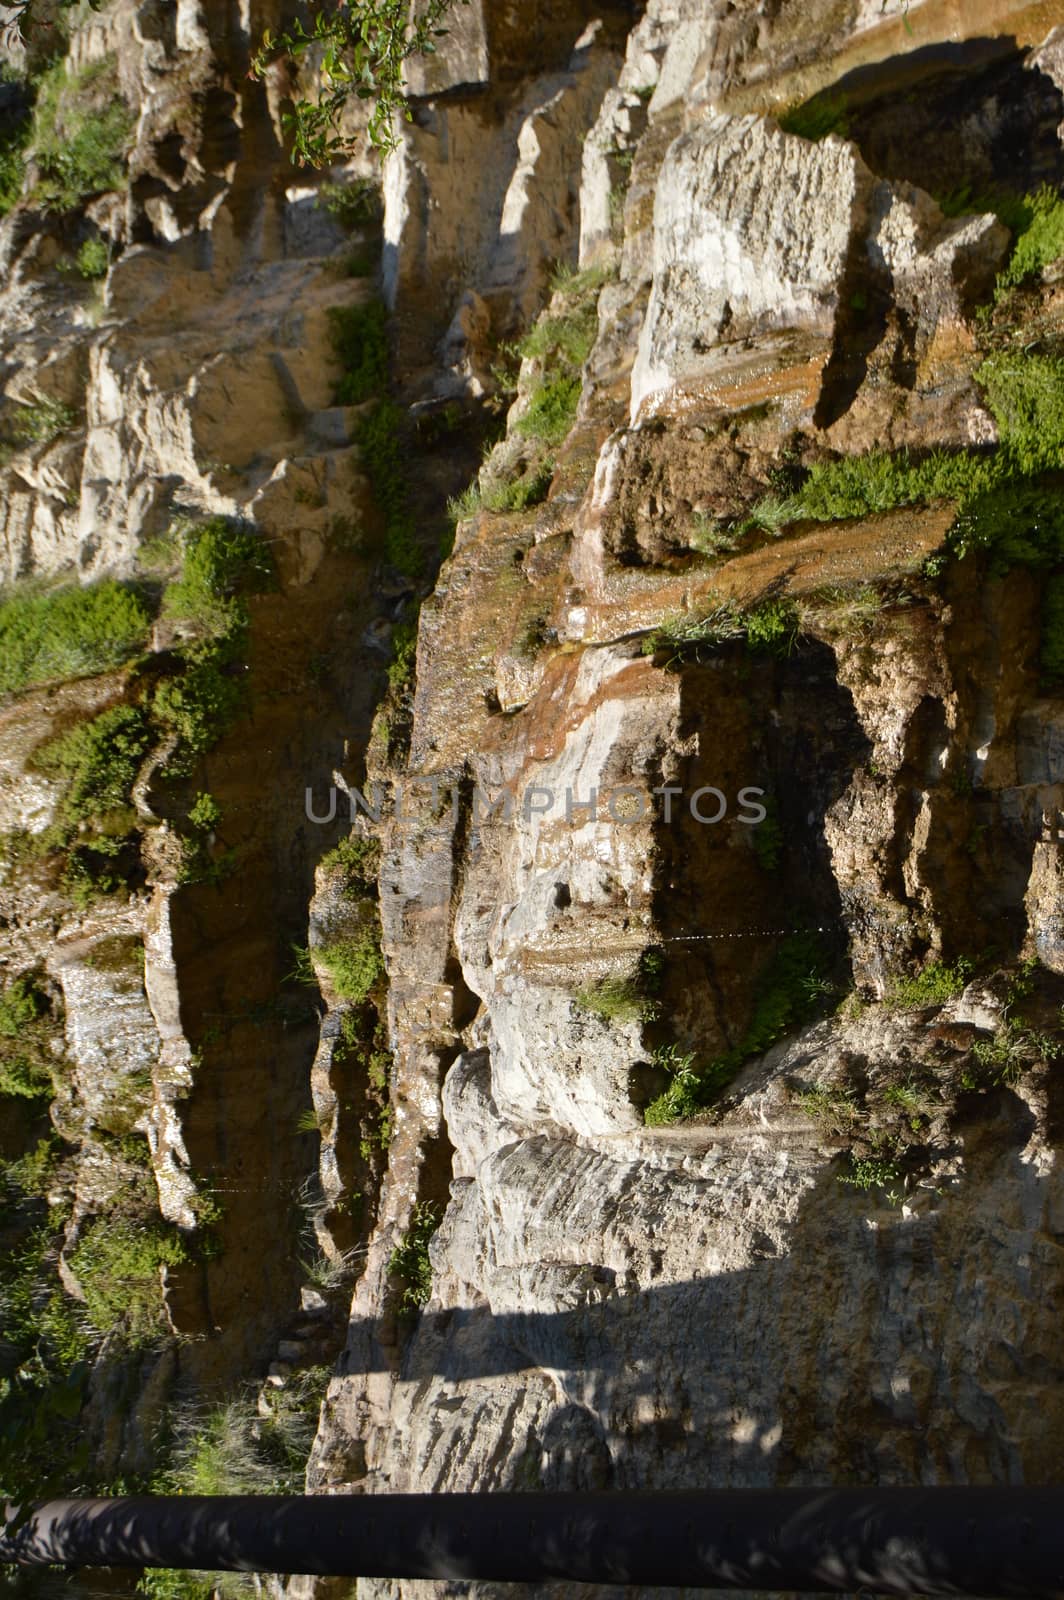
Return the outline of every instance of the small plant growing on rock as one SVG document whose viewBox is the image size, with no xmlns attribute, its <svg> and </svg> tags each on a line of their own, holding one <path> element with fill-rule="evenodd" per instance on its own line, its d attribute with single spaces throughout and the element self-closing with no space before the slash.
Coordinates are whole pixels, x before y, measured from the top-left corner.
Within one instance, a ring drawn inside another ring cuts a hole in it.
<svg viewBox="0 0 1064 1600">
<path fill-rule="evenodd" d="M 323 856 L 320 865 L 325 872 L 342 870 L 345 878 L 345 892 L 353 892 L 371 889 L 375 886 L 380 860 L 380 845 L 378 839 L 357 834 L 353 834 L 338 843 L 334 848 Z"/>
<path fill-rule="evenodd" d="M 1011 216 L 1002 217 L 1013 228 L 1015 240 L 1012 252 L 1006 267 L 999 276 L 995 293 L 998 300 L 1009 291 L 1034 277 L 1064 254 L 1064 203 L 1059 192 L 1045 184 L 1038 190 L 1026 196 L 1017 209 L 1014 205 Z"/>
<path fill-rule="evenodd" d="M 740 543 L 741 535 L 730 522 L 722 522 L 703 513 L 695 513 L 688 541 L 691 549 L 704 556 L 715 556 L 732 553 Z"/>
<path fill-rule="evenodd" d="M 72 428 L 76 421 L 76 413 L 70 406 L 56 399 L 44 399 L 21 407 L 16 412 L 12 431 L 17 441 L 23 444 L 49 444 Z"/>
<path fill-rule="evenodd" d="M 149 1344 L 161 1338 L 166 1328 L 160 1271 L 164 1267 L 175 1267 L 189 1260 L 186 1248 L 178 1235 L 161 1223 L 112 1216 L 91 1221 L 71 1253 L 68 1261 L 85 1297 L 86 1316 L 98 1334 L 115 1336 L 130 1349 Z"/>
<path fill-rule="evenodd" d="M 79 249 L 76 259 L 77 270 L 85 280 L 97 280 L 106 276 L 110 265 L 110 253 L 107 242 L 100 236 L 85 241 Z"/>
<path fill-rule="evenodd" d="M 895 1159 L 879 1154 L 860 1156 L 850 1153 L 848 1171 L 838 1176 L 838 1182 L 866 1193 L 874 1189 L 886 1189 L 897 1181 L 900 1175 L 900 1169 Z"/>
<path fill-rule="evenodd" d="M 972 962 L 963 957 L 951 965 L 938 961 L 929 962 L 920 973 L 913 977 L 896 980 L 889 991 L 889 1000 L 902 1009 L 915 1009 L 942 1005 L 963 991 L 970 979 L 974 969 Z"/>
<path fill-rule="evenodd" d="M 853 1090 L 845 1088 L 817 1083 L 810 1089 L 800 1092 L 796 1097 L 796 1103 L 804 1114 L 829 1124 L 839 1131 L 843 1131 L 852 1125 L 859 1113 Z"/>
<path fill-rule="evenodd" d="M 809 936 L 794 934 L 783 940 L 759 987 L 750 1021 L 742 1040 L 730 1050 L 695 1070 L 689 1062 L 667 1090 L 646 1108 L 643 1118 L 647 1126 L 662 1126 L 688 1118 L 710 1103 L 714 1096 L 731 1081 L 745 1061 L 760 1054 L 820 1006 L 826 962 L 824 952 Z"/>
<path fill-rule="evenodd" d="M 1064 1051 L 1060 1039 L 1026 1026 L 1009 1018 L 990 1040 L 978 1040 L 971 1050 L 976 1070 L 967 1067 L 962 1075 L 961 1086 L 967 1089 L 982 1089 L 1001 1086 L 1014 1087 L 1026 1073 L 1036 1066 L 1059 1058 Z"/>
<path fill-rule="evenodd" d="M 751 607 L 743 608 L 728 600 L 719 601 L 702 616 L 677 618 L 663 624 L 646 637 L 642 645 L 643 655 L 665 656 L 665 665 L 670 668 L 688 660 L 698 660 L 703 653 L 734 641 L 744 640 L 751 653 L 786 655 L 793 649 L 800 633 L 800 617 L 795 604 L 785 597 L 770 597 Z"/>
<path fill-rule="evenodd" d="M 390 1257 L 389 1268 L 404 1284 L 399 1310 L 408 1315 L 416 1315 L 429 1300 L 432 1288 L 432 1269 L 429 1253 L 429 1244 L 440 1222 L 439 1207 L 427 1202 L 419 1202 L 414 1211 L 410 1226 Z"/>
<path fill-rule="evenodd" d="M 103 87 L 115 81 L 113 59 L 104 59 L 70 73 L 63 61 L 48 69 L 39 82 L 31 142 L 40 175 L 34 196 L 49 210 L 72 210 L 92 195 L 124 188 L 127 181 L 126 155 L 136 119 L 124 101 Z"/>
<path fill-rule="evenodd" d="M 634 973 L 623 976 L 606 978 L 577 990 L 572 998 L 578 1007 L 607 1021 L 651 1021 L 659 1015 L 660 1007 L 656 998 L 664 978 L 664 952 L 652 945 L 642 953 Z"/>
<path fill-rule="evenodd" d="M 163 596 L 163 614 L 193 624 L 208 637 L 218 639 L 242 629 L 249 619 L 243 596 L 268 590 L 275 580 L 273 562 L 268 547 L 254 530 L 218 516 L 183 530 L 183 559 L 181 575 L 168 585 Z"/>
<path fill-rule="evenodd" d="M 327 973 L 338 997 L 357 1003 L 364 1001 L 384 976 L 384 962 L 380 947 L 378 930 L 375 926 L 360 929 L 357 934 L 323 945 L 314 951 L 315 958 Z"/>
</svg>

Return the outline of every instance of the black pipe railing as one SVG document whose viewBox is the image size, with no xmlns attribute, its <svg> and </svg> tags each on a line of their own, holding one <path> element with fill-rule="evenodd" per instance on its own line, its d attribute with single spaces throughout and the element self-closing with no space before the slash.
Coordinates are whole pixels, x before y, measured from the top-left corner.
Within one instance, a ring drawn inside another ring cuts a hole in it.
<svg viewBox="0 0 1064 1600">
<path fill-rule="evenodd" d="M 803 1591 L 858 1590 L 888 1594 L 1018 1596 L 1064 1600 L 1064 1488 L 765 1489 L 659 1493 L 173 1497 L 56 1500 L 19 1511 L 8 1505 L 0 1535 L 0 1561 L 81 1566 L 189 1568 L 392 1578 L 440 1578 L 543 1583 L 553 1580 L 634 1585 Z"/>
</svg>

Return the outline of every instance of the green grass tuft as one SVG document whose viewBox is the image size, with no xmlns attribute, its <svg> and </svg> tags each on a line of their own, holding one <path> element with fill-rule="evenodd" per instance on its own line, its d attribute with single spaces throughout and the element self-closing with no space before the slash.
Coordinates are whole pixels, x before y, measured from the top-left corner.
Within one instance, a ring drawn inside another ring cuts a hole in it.
<svg viewBox="0 0 1064 1600">
<path fill-rule="evenodd" d="M 580 376 L 563 373 L 554 378 L 542 380 L 532 391 L 528 408 L 516 424 L 516 430 L 525 436 L 547 445 L 555 445 L 561 442 L 571 429 L 576 413 L 582 388 Z"/>
<path fill-rule="evenodd" d="M 483 504 L 488 510 L 498 513 L 523 511 L 545 500 L 550 489 L 554 473 L 554 461 L 548 458 L 533 466 L 530 470 L 511 482 L 493 485 L 484 495 Z"/>
<path fill-rule="evenodd" d="M 0 692 L 15 692 L 47 681 L 95 674 L 118 665 L 142 651 L 150 624 L 150 616 L 140 597 L 130 587 L 109 579 L 91 585 L 66 587 L 47 593 L 27 591 L 0 602 Z"/>
<path fill-rule="evenodd" d="M 743 608 L 730 601 L 721 601 L 705 614 L 697 617 L 682 617 L 666 622 L 647 636 L 642 645 L 642 654 L 650 656 L 664 656 L 668 666 L 690 659 L 699 659 L 703 652 L 742 639 L 752 654 L 788 655 L 793 649 L 800 633 L 800 618 L 796 605 L 785 597 L 768 598 L 752 607 Z"/>
<path fill-rule="evenodd" d="M 114 83 L 114 59 L 110 58 L 69 74 L 63 61 L 48 69 L 39 80 L 31 140 L 39 171 L 35 197 L 47 210 L 71 211 L 93 195 L 124 188 L 128 180 L 126 157 L 136 118 L 124 101 L 102 89 L 104 79 Z"/>
<path fill-rule="evenodd" d="M 952 966 L 938 961 L 929 962 L 921 972 L 914 977 L 897 980 L 890 989 L 888 999 L 903 1010 L 942 1005 L 963 991 L 970 979 L 973 971 L 972 962 L 960 957 Z"/>
</svg>

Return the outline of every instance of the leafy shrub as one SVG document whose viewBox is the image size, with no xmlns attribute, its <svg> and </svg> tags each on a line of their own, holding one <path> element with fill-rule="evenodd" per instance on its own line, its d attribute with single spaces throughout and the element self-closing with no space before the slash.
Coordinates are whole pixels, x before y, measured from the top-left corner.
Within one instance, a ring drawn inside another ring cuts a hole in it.
<svg viewBox="0 0 1064 1600">
<path fill-rule="evenodd" d="M 76 257 L 76 265 L 80 275 L 88 281 L 102 278 L 107 274 L 110 264 L 110 253 L 107 242 L 101 237 L 94 237 L 85 241 L 80 248 Z"/>
<path fill-rule="evenodd" d="M 208 832 L 216 829 L 221 820 L 221 808 L 211 794 L 200 792 L 189 810 L 188 818 L 190 825 L 195 829 Z"/>
<path fill-rule="evenodd" d="M 8 1183 L 16 1188 L 27 1198 L 45 1199 L 55 1178 L 60 1159 L 59 1148 L 53 1135 L 47 1135 L 16 1159 L 5 1163 L 4 1175 Z"/>
<path fill-rule="evenodd" d="M 929 962 L 916 977 L 897 980 L 890 989 L 889 999 L 903 1009 L 914 1009 L 944 1004 L 951 998 L 962 992 L 970 979 L 973 970 L 972 963 L 961 957 L 951 966 L 938 961 Z"/>
<path fill-rule="evenodd" d="M 0 1097 L 6 1097 L 30 1100 L 51 1099 L 53 1092 L 53 1081 L 45 1066 L 39 1061 L 22 1054 L 15 1054 L 9 1057 L 0 1051 Z"/>
<path fill-rule="evenodd" d="M 47 1008 L 47 1003 L 29 978 L 16 978 L 6 989 L 0 998 L 0 1038 L 17 1039 L 38 1020 Z"/>
<path fill-rule="evenodd" d="M 379 301 L 364 305 L 333 307 L 328 312 L 334 352 L 345 369 L 336 390 L 336 404 L 356 405 L 368 400 L 382 397 L 387 386 L 388 366 L 385 309 Z"/>
<path fill-rule="evenodd" d="M 440 1219 L 437 1206 L 422 1201 L 415 1207 L 410 1226 L 399 1245 L 393 1250 L 388 1268 L 405 1283 L 399 1307 L 409 1314 L 415 1314 L 430 1300 L 432 1285 L 432 1269 L 429 1253 L 429 1243 L 439 1224 Z"/>
<path fill-rule="evenodd" d="M 26 172 L 25 154 L 32 126 L 32 118 L 27 110 L 19 114 L 9 115 L 0 134 L 0 216 L 7 215 L 21 199 Z"/>
<path fill-rule="evenodd" d="M 949 547 L 958 558 L 977 551 L 989 552 L 990 571 L 999 577 L 1016 564 L 1037 567 L 1047 566 L 1064 557 L 1064 509 L 1058 492 L 1021 479 L 971 498 L 962 507 L 949 533 Z"/>
<path fill-rule="evenodd" d="M 92 1327 L 101 1335 L 115 1335 L 131 1348 L 151 1343 L 166 1330 L 160 1268 L 178 1266 L 190 1259 L 181 1237 L 161 1223 L 112 1216 L 91 1221 L 68 1258 L 84 1295 L 86 1312 Z"/>
<path fill-rule="evenodd" d="M 273 559 L 266 543 L 250 529 L 218 516 L 184 531 L 182 575 L 167 586 L 162 600 L 165 615 L 194 623 L 210 636 L 220 637 L 244 628 L 249 618 L 243 596 L 268 590 L 275 580 Z"/>
<path fill-rule="evenodd" d="M 5 1254 L 0 1269 L 0 1299 L 2 1303 L 5 1342 L 16 1350 L 28 1352 L 36 1350 L 41 1368 L 50 1368 L 56 1372 L 67 1372 L 85 1357 L 88 1341 L 71 1303 L 55 1285 L 56 1250 L 48 1227 L 38 1227 L 18 1246 Z"/>
<path fill-rule="evenodd" d="M 347 145 L 338 130 L 346 102 L 352 94 L 373 103 L 367 129 L 371 144 L 385 153 L 397 145 L 393 119 L 400 114 L 410 121 L 414 115 L 404 93 L 404 63 L 413 54 L 434 54 L 441 21 L 455 0 L 429 0 L 412 21 L 405 0 L 363 0 L 360 5 L 330 13 L 318 10 L 309 33 L 300 18 L 280 37 L 267 28 L 252 63 L 252 74 L 262 76 L 272 61 L 287 56 L 300 60 L 308 50 L 321 51 L 317 65 L 321 85 L 316 102 L 299 101 L 283 121 L 294 140 L 294 157 L 301 165 L 328 166 Z"/>
<path fill-rule="evenodd" d="M 184 673 L 160 684 L 152 701 L 153 715 L 162 726 L 177 735 L 182 752 L 170 761 L 170 770 L 175 773 L 187 770 L 193 760 L 215 744 L 244 708 L 245 695 L 241 684 L 225 673 L 216 659 L 191 663 Z"/>
<path fill-rule="evenodd" d="M 76 420 L 76 412 L 70 407 L 57 399 L 44 399 L 32 404 L 19 407 L 16 411 L 12 432 L 17 442 L 24 444 L 48 444 L 72 428 Z"/>
<path fill-rule="evenodd" d="M 375 926 L 361 929 L 356 935 L 318 947 L 313 955 L 328 974 L 338 997 L 358 1003 L 365 1000 L 384 975 L 384 962 L 380 947 L 378 930 Z"/>
<path fill-rule="evenodd" d="M 153 740 L 144 713 L 137 707 L 122 705 L 113 707 L 87 723 L 81 723 L 40 749 L 35 756 L 35 764 L 44 772 L 68 780 L 61 808 L 63 820 L 69 824 L 95 819 L 124 807 L 137 774 Z"/>
<path fill-rule="evenodd" d="M 985 387 L 990 408 L 999 426 L 1003 444 L 1009 456 L 1008 469 L 1015 474 L 1031 474 L 1060 467 L 1064 454 L 1064 358 L 1041 355 L 1019 355 L 1000 353 L 989 356 L 977 373 L 978 380 Z"/>
<path fill-rule="evenodd" d="M 798 635 L 799 627 L 798 612 L 793 602 L 780 598 L 767 600 L 743 613 L 748 648 L 752 651 L 776 654 L 788 654 L 792 650 Z"/>
<path fill-rule="evenodd" d="M 144 644 L 151 618 L 141 599 L 127 586 L 107 579 L 85 587 L 71 586 L 48 593 L 22 593 L 0 602 L 0 692 L 10 692 L 48 681 L 97 673 L 117 665 L 138 653 Z"/>
<path fill-rule="evenodd" d="M 123 100 L 113 95 L 103 98 L 99 87 L 105 79 L 114 83 L 113 60 L 93 63 L 71 76 L 62 61 L 45 71 L 39 82 L 31 141 L 40 174 L 34 196 L 49 210 L 72 210 L 92 195 L 123 188 L 127 181 L 126 154 L 136 118 Z"/>
</svg>

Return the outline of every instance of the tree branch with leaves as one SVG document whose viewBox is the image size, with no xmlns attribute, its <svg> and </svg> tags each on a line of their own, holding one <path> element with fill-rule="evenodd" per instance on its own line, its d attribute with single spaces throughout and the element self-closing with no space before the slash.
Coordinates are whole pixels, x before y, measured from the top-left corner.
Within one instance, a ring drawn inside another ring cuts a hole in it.
<svg viewBox="0 0 1064 1600">
<path fill-rule="evenodd" d="M 412 111 L 406 97 L 405 63 L 412 56 L 434 54 L 437 40 L 449 31 L 439 24 L 455 3 L 468 4 L 470 0 L 428 0 L 414 17 L 408 0 L 333 0 L 312 8 L 313 20 L 309 29 L 301 20 L 277 37 L 267 29 L 252 63 L 250 76 L 260 79 L 274 62 L 283 59 L 299 62 L 311 52 L 320 52 L 321 91 L 316 101 L 298 100 L 284 122 L 293 139 L 293 156 L 299 165 L 325 167 L 347 152 L 350 143 L 339 130 L 343 111 L 352 96 L 373 103 L 367 132 L 372 145 L 384 155 L 397 147 L 396 115 L 412 121 Z"/>
</svg>

